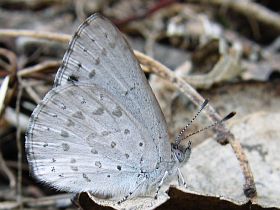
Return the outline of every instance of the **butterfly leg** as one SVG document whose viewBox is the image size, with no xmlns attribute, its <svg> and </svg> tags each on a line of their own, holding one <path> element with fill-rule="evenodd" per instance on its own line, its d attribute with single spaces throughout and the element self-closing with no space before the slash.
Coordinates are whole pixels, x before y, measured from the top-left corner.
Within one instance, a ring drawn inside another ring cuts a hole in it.
<svg viewBox="0 0 280 210">
<path fill-rule="evenodd" d="M 128 199 L 132 194 L 136 192 L 138 188 L 142 185 L 145 180 L 146 182 L 146 178 L 142 181 L 140 181 L 142 182 L 138 184 L 136 188 L 132 191 L 130 192 L 120 200 L 117 202 L 119 205 Z"/>
<path fill-rule="evenodd" d="M 178 173 L 178 183 L 180 186 L 180 183 L 183 183 L 184 187 L 187 188 L 187 184 L 186 183 L 183 175 L 180 169 L 179 168 L 177 169 Z"/>
<path fill-rule="evenodd" d="M 133 193 L 134 192 L 129 192 L 129 194 L 128 194 L 122 198 L 122 199 L 117 202 L 119 205 L 128 199 L 130 195 L 131 196 Z"/>
<path fill-rule="evenodd" d="M 160 189 L 162 186 L 164 182 L 164 181 L 168 175 L 168 171 L 165 171 L 164 175 L 161 180 L 157 188 L 156 193 L 154 198 L 157 199 L 158 194 Z"/>
</svg>

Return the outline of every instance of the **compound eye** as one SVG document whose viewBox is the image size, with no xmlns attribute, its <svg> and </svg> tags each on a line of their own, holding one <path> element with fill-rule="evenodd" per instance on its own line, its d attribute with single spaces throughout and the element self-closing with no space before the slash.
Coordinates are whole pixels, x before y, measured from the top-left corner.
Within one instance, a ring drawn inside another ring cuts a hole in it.
<svg viewBox="0 0 280 210">
<path fill-rule="evenodd" d="M 180 162 L 184 161 L 184 157 L 183 153 L 179 150 L 177 150 L 175 154 L 176 154 L 176 156 L 179 161 Z"/>
</svg>

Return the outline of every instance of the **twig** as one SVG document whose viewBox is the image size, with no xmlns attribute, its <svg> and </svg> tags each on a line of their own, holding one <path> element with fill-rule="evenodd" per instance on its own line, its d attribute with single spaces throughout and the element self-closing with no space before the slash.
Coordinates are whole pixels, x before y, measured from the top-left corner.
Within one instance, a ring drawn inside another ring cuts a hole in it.
<svg viewBox="0 0 280 210">
<path fill-rule="evenodd" d="M 60 42 L 64 43 L 68 43 L 71 38 L 71 36 L 66 34 L 62 34 L 45 32 L 41 32 L 28 30 L 4 29 L 0 29 L 0 36 L 16 37 L 20 36 L 33 37 L 31 38 L 45 39 L 47 40 Z"/>
<path fill-rule="evenodd" d="M 14 52 L 11 51 L 4 48 L 0 48 L 0 55 L 7 58 L 9 63 L 8 64 L 2 61 L 1 60 L 1 65 L 6 69 L 4 70 L 8 71 L 8 73 L 14 76 L 15 76 L 16 71 L 17 67 L 17 58 Z"/>
<path fill-rule="evenodd" d="M 235 139 L 233 135 L 229 135 L 228 138 L 227 138 L 238 160 L 243 173 L 245 179 L 245 183 L 243 186 L 243 190 L 246 197 L 254 199 L 257 196 L 257 192 L 254 179 L 253 174 L 251 169 L 247 158 L 245 154 L 239 141 Z"/>
<path fill-rule="evenodd" d="M 0 75 L 0 77 L 5 75 L 5 79 L 2 82 L 0 89 L 0 117 L 1 117 L 5 110 L 5 104 L 9 104 L 9 103 L 16 88 L 11 87 L 16 79 L 17 61 L 17 57 L 15 53 L 11 51 L 4 48 L 0 48 L 0 56 L 3 57 L 7 58 L 8 62 L 7 64 L 5 61 L 1 62 L 1 64 L 5 69 L 5 71 L 0 71 L 1 72 L 5 72 L 5 73 Z"/>
<path fill-rule="evenodd" d="M 12 190 L 15 190 L 16 184 L 16 179 L 14 175 L 8 167 L 4 159 L 1 150 L 0 152 L 0 167 L 1 169 L 8 178 L 9 180 L 9 185 Z"/>
<path fill-rule="evenodd" d="M 48 196 L 37 198 L 22 198 L 22 203 L 28 206 L 29 208 L 27 209 L 30 209 L 30 207 L 36 209 L 48 206 L 57 206 L 58 204 L 63 202 L 67 207 L 67 205 L 71 205 L 71 199 L 73 196 L 73 195 L 68 193 L 66 194 L 61 194 L 52 196 Z M 0 210 L 4 209 L 2 210 L 14 209 L 17 207 L 19 207 L 19 203 L 14 201 L 7 201 L 5 202 L 0 202 Z"/>
<path fill-rule="evenodd" d="M 1 0 L 1 4 L 4 5 L 12 6 L 16 6 L 20 5 L 20 6 L 25 8 L 32 9 L 41 8 L 43 6 L 58 4 L 64 5 L 64 7 L 66 3 L 70 1 L 66 0 L 39 0 L 41 1 L 35 0 Z"/>
<path fill-rule="evenodd" d="M 18 117 L 16 112 L 13 108 L 7 107 L 6 108 L 4 113 L 4 117 L 7 122 L 11 125 L 15 126 L 15 128 L 18 124 L 20 126 L 21 130 L 26 130 L 29 121 L 29 117 L 26 115 L 22 113 L 20 113 L 19 112 Z M 19 118 L 19 122 L 17 121 L 17 117 Z"/>
<path fill-rule="evenodd" d="M 69 205 L 71 204 L 71 199 L 73 196 L 73 194 L 66 193 L 64 194 L 55 195 L 51 196 L 47 196 L 38 198 L 23 198 L 23 203 L 24 203 L 31 207 L 37 207 L 56 205 L 59 203 L 61 203 L 62 200 L 67 200 Z"/>
<path fill-rule="evenodd" d="M 10 210 L 15 209 L 18 207 L 18 203 L 14 201 L 3 201 L 5 202 L 0 202 L 0 210 L 7 210 L 12 209 Z"/>
<path fill-rule="evenodd" d="M 75 1 L 73 2 L 74 4 L 75 11 L 78 19 L 81 23 L 82 22 L 86 19 L 86 15 L 84 10 L 85 6 L 85 2 L 86 4 L 85 0 L 81 0 L 79 1 Z"/>
<path fill-rule="evenodd" d="M 43 62 L 38 64 L 34 66 L 23 69 L 19 71 L 17 75 L 21 77 L 28 76 L 31 74 L 43 71 L 47 69 L 57 68 L 61 65 L 61 61 L 45 61 Z"/>
<path fill-rule="evenodd" d="M 26 77 L 31 75 L 35 73 L 42 72 L 48 69 L 56 69 L 61 65 L 61 61 L 45 61 L 34 66 L 23 69 L 20 71 L 19 71 L 17 75 L 20 77 Z M 41 99 L 38 95 L 34 90 L 31 85 L 30 85 L 26 82 L 23 80 L 21 80 L 21 82 L 26 91 L 34 101 L 38 104 L 41 100 Z"/>
<path fill-rule="evenodd" d="M 7 160 L 6 163 L 7 167 L 11 168 L 12 169 L 17 169 L 17 161 L 9 160 Z M 23 171 L 29 172 L 27 171 L 29 171 L 29 167 L 27 163 L 25 165 L 24 163 L 22 167 Z"/>
<path fill-rule="evenodd" d="M 8 64 L 4 64 L 5 66 L 3 67 L 7 68 L 6 70 L 10 71 L 16 69 L 16 55 L 11 51 L 4 48 L 0 48 L 0 52 L 1 56 L 5 56 L 8 60 L 9 62 L 9 66 Z"/>
<path fill-rule="evenodd" d="M 273 27 L 279 31 L 280 31 L 280 15 L 252 1 L 245 0 L 241 1 L 231 0 L 192 0 L 191 2 L 212 4 L 219 6 L 225 6 L 234 10 L 248 17 L 253 17 L 257 20 L 268 25 Z"/>
<path fill-rule="evenodd" d="M 17 201 L 19 204 L 20 209 L 22 209 L 23 208 L 22 203 L 22 149 L 20 136 L 21 134 L 20 120 L 19 116 L 20 110 L 20 105 L 22 94 L 22 87 L 20 83 L 19 82 L 17 98 L 16 103 L 16 109 L 17 127 L 16 138 L 16 142 L 18 153 L 18 167 L 17 186 Z M 22 78 L 18 77 L 18 81 L 20 81 L 20 79 Z"/>
<path fill-rule="evenodd" d="M 37 103 L 35 104 L 39 104 L 42 99 L 41 98 L 35 91 L 31 86 L 26 86 L 25 89 L 28 94 L 33 100 L 35 102 Z"/>
<path fill-rule="evenodd" d="M 8 88 L 10 77 L 8 76 L 6 76 L 4 80 L 2 82 L 0 89 L 0 116 L 2 116 L 2 112 L 4 109 L 5 104 L 4 104 L 6 96 L 8 92 Z"/>
</svg>

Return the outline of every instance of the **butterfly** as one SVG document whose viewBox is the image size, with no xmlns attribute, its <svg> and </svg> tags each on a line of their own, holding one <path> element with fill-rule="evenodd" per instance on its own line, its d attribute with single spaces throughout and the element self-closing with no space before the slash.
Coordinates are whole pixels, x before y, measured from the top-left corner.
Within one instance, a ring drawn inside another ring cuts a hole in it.
<svg viewBox="0 0 280 210">
<path fill-rule="evenodd" d="M 169 183 L 171 179 L 177 175 L 183 184 L 187 185 L 179 168 L 188 161 L 191 153 L 191 145 L 183 146 L 179 142 L 170 143 L 167 130 L 167 126 L 164 116 L 148 82 L 131 48 L 119 30 L 106 18 L 98 14 L 93 14 L 76 31 L 63 58 L 63 62 L 56 75 L 53 87 L 36 107 L 31 116 L 29 126 L 26 135 L 26 146 L 27 158 L 33 175 L 40 181 L 60 190 L 71 192 L 90 192 L 94 197 L 112 201 L 119 204 L 131 199 L 143 196 L 157 198 L 163 185 Z"/>
</svg>

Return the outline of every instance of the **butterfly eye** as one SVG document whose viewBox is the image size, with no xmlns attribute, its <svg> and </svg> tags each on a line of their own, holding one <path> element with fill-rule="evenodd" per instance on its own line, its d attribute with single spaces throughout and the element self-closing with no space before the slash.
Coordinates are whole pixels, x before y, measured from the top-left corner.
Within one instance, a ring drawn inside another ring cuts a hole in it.
<svg viewBox="0 0 280 210">
<path fill-rule="evenodd" d="M 178 149 L 175 153 L 176 156 L 179 162 L 183 162 L 185 160 L 185 156 L 183 152 L 179 150 Z"/>
</svg>

